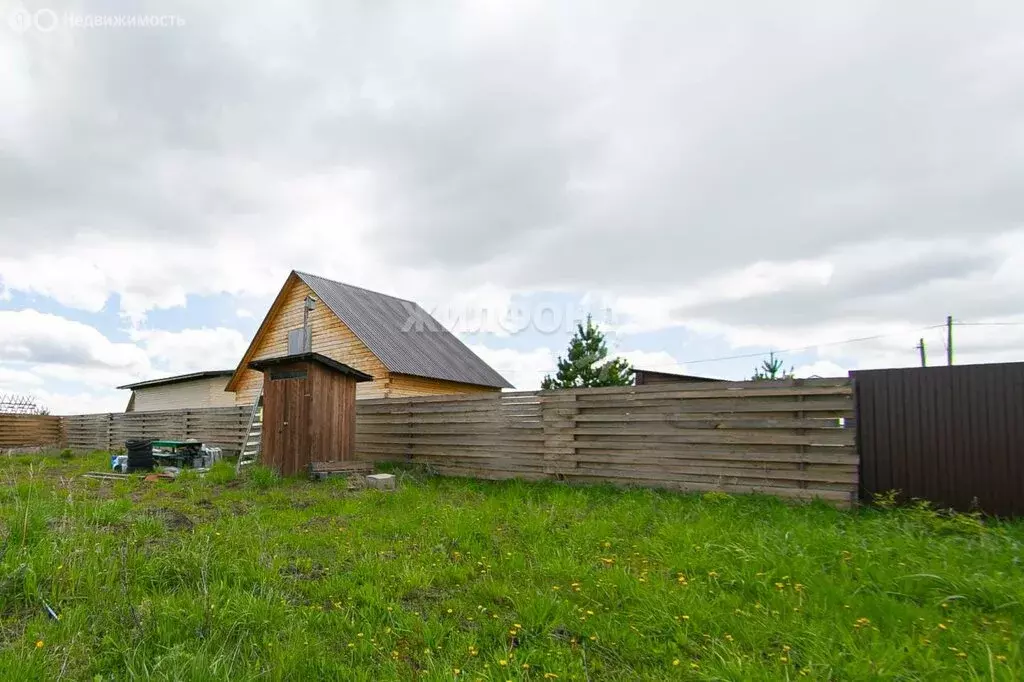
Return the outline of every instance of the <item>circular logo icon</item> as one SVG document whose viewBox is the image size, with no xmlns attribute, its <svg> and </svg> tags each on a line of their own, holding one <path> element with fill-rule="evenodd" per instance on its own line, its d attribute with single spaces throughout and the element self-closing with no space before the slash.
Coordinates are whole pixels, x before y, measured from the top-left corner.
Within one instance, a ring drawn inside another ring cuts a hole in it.
<svg viewBox="0 0 1024 682">
<path fill-rule="evenodd" d="M 44 8 L 36 11 L 33 18 L 35 27 L 42 32 L 49 32 L 54 30 L 58 24 L 58 15 L 53 9 Z"/>
<path fill-rule="evenodd" d="M 25 32 L 33 26 L 33 17 L 31 13 L 23 7 L 17 7 L 8 15 L 8 25 L 15 31 L 21 33 Z"/>
</svg>

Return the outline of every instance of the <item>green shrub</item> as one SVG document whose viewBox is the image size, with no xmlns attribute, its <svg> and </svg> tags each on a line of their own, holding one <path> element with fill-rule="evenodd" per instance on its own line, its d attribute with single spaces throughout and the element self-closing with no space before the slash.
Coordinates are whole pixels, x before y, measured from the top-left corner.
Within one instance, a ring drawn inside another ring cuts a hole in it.
<svg viewBox="0 0 1024 682">
<path fill-rule="evenodd" d="M 73 450 L 69 448 L 62 449 L 59 454 L 59 457 L 64 460 L 69 460 L 73 458 L 74 454 Z"/>
</svg>

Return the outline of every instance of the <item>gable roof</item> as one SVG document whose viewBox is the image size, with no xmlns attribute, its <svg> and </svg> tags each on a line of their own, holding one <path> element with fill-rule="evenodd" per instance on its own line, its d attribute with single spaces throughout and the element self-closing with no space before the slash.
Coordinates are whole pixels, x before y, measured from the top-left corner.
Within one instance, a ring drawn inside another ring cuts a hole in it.
<svg viewBox="0 0 1024 682">
<path fill-rule="evenodd" d="M 365 382 L 374 380 L 372 376 L 321 354 L 312 352 L 302 353 L 253 361 L 248 364 L 249 368 L 262 371 L 276 366 L 307 362 L 315 362 L 339 373 L 354 377 L 356 382 Z"/>
<path fill-rule="evenodd" d="M 307 285 L 320 300 L 381 362 L 389 372 L 498 388 L 513 388 L 505 379 L 475 354 L 416 303 L 310 274 L 292 271 L 260 326 L 225 390 L 233 391 L 252 355 L 277 314 L 293 281 L 298 280 Z"/>
<path fill-rule="evenodd" d="M 416 303 L 306 273 L 294 272 L 314 293 L 381 361 L 389 372 L 501 388 L 513 388 L 508 382 Z"/>
</svg>

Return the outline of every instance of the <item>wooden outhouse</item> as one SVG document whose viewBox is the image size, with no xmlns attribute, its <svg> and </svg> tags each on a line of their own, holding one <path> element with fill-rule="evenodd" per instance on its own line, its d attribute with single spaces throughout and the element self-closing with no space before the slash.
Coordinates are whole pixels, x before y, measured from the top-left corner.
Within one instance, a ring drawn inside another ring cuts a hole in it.
<svg viewBox="0 0 1024 682">
<path fill-rule="evenodd" d="M 263 373 L 264 398 L 261 443 L 261 462 L 285 475 L 308 471 L 310 462 L 345 461 L 354 459 L 356 422 L 355 403 L 357 383 L 372 381 L 372 376 L 317 353 L 308 352 L 249 362 L 249 367 Z"/>
</svg>

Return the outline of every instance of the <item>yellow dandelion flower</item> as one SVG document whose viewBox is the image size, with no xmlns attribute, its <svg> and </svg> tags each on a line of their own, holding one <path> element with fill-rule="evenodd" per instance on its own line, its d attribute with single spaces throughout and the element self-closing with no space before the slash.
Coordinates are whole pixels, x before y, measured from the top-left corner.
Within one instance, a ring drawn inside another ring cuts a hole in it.
<svg viewBox="0 0 1024 682">
<path fill-rule="evenodd" d="M 43 640 L 38 640 L 35 645 L 37 649 L 38 648 L 42 648 L 44 645 L 44 644 Z"/>
<path fill-rule="evenodd" d="M 508 661 L 506 659 L 503 659 L 499 660 L 499 665 L 503 666 L 503 667 L 508 665 Z"/>
</svg>

